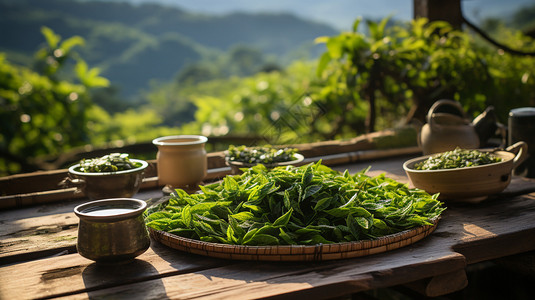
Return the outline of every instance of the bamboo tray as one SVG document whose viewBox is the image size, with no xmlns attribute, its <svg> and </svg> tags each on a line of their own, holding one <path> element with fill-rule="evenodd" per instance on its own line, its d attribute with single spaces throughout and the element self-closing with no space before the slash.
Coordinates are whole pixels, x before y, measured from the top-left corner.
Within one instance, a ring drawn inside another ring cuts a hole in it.
<svg viewBox="0 0 535 300">
<path fill-rule="evenodd" d="M 305 245 L 256 246 L 231 245 L 219 243 L 206 242 L 185 238 L 162 231 L 149 228 L 150 235 L 155 240 L 171 248 L 190 253 L 219 258 L 238 260 L 263 261 L 314 261 L 335 260 L 365 256 L 384 252 L 400 248 L 414 243 L 424 238 L 433 232 L 439 223 L 437 218 L 433 225 L 421 226 L 394 234 L 385 236 L 374 240 L 365 240 L 352 242 L 329 244 Z"/>
</svg>

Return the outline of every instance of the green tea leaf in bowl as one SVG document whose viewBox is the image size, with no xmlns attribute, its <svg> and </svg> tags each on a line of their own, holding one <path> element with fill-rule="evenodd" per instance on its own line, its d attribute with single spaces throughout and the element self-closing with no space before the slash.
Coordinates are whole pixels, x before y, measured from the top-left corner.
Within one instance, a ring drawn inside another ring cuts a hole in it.
<svg viewBox="0 0 535 300">
<path fill-rule="evenodd" d="M 80 164 L 78 171 L 86 173 L 97 173 L 114 172 L 128 170 L 140 167 L 141 163 L 132 161 L 129 159 L 129 155 L 125 153 L 111 153 L 111 154 L 103 156 L 99 158 L 89 159 L 81 159 Z"/>
<path fill-rule="evenodd" d="M 247 147 L 243 145 L 239 146 L 230 145 L 226 152 L 226 156 L 229 161 L 243 162 L 249 164 L 272 164 L 281 162 L 285 162 L 295 160 L 294 154 L 295 154 L 299 151 L 294 148 L 283 148 L 279 149 L 272 146 Z"/>
<path fill-rule="evenodd" d="M 502 158 L 487 152 L 483 152 L 476 150 L 470 150 L 457 148 L 454 150 L 445 152 L 431 156 L 424 161 L 415 165 L 415 170 L 428 170 L 451 169 L 469 167 L 484 165 L 503 161 Z"/>
</svg>

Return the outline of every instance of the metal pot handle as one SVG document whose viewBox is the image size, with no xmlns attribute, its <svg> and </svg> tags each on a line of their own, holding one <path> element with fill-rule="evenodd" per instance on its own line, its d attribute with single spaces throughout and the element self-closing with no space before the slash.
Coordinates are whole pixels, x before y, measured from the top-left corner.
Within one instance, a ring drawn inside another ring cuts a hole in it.
<svg viewBox="0 0 535 300">
<path fill-rule="evenodd" d="M 85 188 L 86 184 L 85 180 L 81 179 L 73 178 L 69 177 L 64 178 L 58 185 L 62 187 L 63 188 L 67 188 L 76 187 L 75 194 L 83 193 L 83 192 Z"/>
<path fill-rule="evenodd" d="M 511 152 L 516 154 L 516 155 L 513 160 L 513 168 L 515 168 L 527 159 L 528 153 L 528 146 L 525 142 L 521 141 L 518 142 L 510 146 L 505 149 L 507 152 Z"/>
</svg>

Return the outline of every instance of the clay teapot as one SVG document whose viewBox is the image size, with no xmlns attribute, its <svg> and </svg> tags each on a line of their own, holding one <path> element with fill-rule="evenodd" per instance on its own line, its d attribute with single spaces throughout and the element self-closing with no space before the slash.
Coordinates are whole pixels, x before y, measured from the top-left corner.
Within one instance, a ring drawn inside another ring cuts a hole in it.
<svg viewBox="0 0 535 300">
<path fill-rule="evenodd" d="M 457 147 L 468 149 L 474 149 L 480 147 L 480 140 L 475 128 L 466 115 L 460 104 L 456 101 L 443 99 L 435 102 L 428 112 L 426 119 L 427 123 L 422 128 L 419 138 L 419 142 L 425 155 L 453 150 Z"/>
</svg>

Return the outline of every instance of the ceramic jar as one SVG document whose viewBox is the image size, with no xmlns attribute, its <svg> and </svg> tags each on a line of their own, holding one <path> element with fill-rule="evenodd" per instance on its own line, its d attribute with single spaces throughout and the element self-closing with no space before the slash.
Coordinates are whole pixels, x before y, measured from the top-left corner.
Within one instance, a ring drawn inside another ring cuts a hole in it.
<svg viewBox="0 0 535 300">
<path fill-rule="evenodd" d="M 465 149 L 474 149 L 478 148 L 480 144 L 479 137 L 474 127 L 466 116 L 461 106 L 457 101 L 449 100 L 439 100 L 433 104 L 428 113 L 427 118 L 427 122 L 422 128 L 419 138 L 419 142 L 425 155 L 453 150 L 457 147 Z"/>
<path fill-rule="evenodd" d="M 131 260 L 146 251 L 150 245 L 150 238 L 143 217 L 143 213 L 147 206 L 146 202 L 142 200 L 129 198 L 116 198 L 89 202 L 75 207 L 74 212 L 80 219 L 78 230 L 77 249 L 78 253 L 84 257 L 95 261 L 98 263 L 118 263 Z"/>
<path fill-rule="evenodd" d="M 158 179 L 160 184 L 171 186 L 173 188 L 193 188 L 202 182 L 206 175 L 207 171 L 207 160 L 205 146 L 207 138 L 203 136 L 191 135 L 177 135 L 162 137 L 153 140 L 153 144 L 158 147 L 157 158 Z"/>
</svg>

